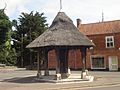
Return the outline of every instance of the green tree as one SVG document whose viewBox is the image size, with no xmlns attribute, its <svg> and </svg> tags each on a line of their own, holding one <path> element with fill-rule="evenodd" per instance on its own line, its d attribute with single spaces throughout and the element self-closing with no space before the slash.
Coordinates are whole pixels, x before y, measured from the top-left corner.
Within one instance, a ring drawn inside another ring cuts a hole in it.
<svg viewBox="0 0 120 90">
<path fill-rule="evenodd" d="M 0 9 L 0 63 L 3 63 L 7 65 L 15 65 L 16 61 L 15 56 L 16 55 L 14 50 L 13 49 L 12 47 L 11 49 L 11 36 L 12 28 L 12 24 L 8 17 L 4 12 L 4 9 Z"/>
<path fill-rule="evenodd" d="M 12 38 L 14 38 L 14 47 L 16 48 L 18 59 L 18 63 L 22 66 L 23 66 L 27 65 L 32 64 L 34 59 L 35 59 L 36 56 L 34 55 L 35 53 L 30 51 L 29 49 L 26 49 L 26 45 L 27 45 L 33 40 L 36 38 L 46 30 L 48 25 L 46 23 L 46 17 L 42 16 L 45 14 L 43 13 L 40 14 L 39 12 L 36 12 L 34 15 L 33 10 L 32 12 L 28 14 L 29 13 L 21 13 L 20 18 L 19 16 L 18 20 L 13 20 L 13 23 L 16 29 L 13 34 Z M 23 64 L 24 62 L 24 65 Z"/>
</svg>

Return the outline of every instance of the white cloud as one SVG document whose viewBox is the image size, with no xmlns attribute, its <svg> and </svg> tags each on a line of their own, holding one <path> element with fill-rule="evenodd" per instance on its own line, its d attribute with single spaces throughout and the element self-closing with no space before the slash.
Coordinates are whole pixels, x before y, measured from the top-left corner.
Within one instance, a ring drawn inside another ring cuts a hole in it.
<svg viewBox="0 0 120 90">
<path fill-rule="evenodd" d="M 14 17 L 14 15 L 24 11 L 28 11 L 28 8 L 24 6 L 30 2 L 30 0 L 0 0 L 1 4 L 0 2 L 0 8 L 3 8 L 5 5 L 6 2 L 7 6 L 5 11 L 8 16 L 13 17 Z"/>
<path fill-rule="evenodd" d="M 104 16 L 105 20 L 109 20 L 120 19 L 120 14 L 119 10 L 120 6 L 120 0 L 62 0 L 62 3 L 63 7 L 62 11 L 66 12 L 67 16 L 68 15 L 75 23 L 77 18 L 83 19 L 82 20 L 82 22 L 85 23 L 92 22 L 96 22 L 101 21 L 102 15 L 102 9 L 104 13 Z M 47 17 L 48 23 L 51 23 L 55 16 L 59 10 L 59 1 L 61 0 L 0 0 L 0 8 L 3 8 L 4 6 L 5 1 L 7 4 L 6 12 L 9 17 L 14 17 L 14 19 L 16 19 L 16 15 L 18 16 L 22 12 L 39 11 L 40 13 L 44 12 L 46 17 Z"/>
</svg>

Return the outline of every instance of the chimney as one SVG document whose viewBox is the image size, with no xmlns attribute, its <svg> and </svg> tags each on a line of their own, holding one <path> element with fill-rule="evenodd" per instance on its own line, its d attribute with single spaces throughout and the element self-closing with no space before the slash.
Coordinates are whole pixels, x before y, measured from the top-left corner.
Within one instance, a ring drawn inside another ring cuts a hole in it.
<svg viewBox="0 0 120 90">
<path fill-rule="evenodd" d="M 78 29 L 81 24 L 81 19 L 77 19 L 77 27 Z"/>
</svg>

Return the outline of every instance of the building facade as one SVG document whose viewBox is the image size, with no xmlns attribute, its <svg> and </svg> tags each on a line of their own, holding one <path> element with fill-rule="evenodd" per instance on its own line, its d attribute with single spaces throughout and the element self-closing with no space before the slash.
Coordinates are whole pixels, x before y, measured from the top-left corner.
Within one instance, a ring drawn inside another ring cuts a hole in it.
<svg viewBox="0 0 120 90">
<path fill-rule="evenodd" d="M 77 24 L 78 30 L 87 36 L 95 45 L 95 47 L 93 47 L 87 50 L 87 55 L 86 68 L 90 70 L 105 70 L 116 71 L 120 70 L 120 20 L 111 21 L 99 22 L 97 23 L 81 24 L 81 20 L 79 19 L 77 19 Z M 81 55 L 80 50 L 78 49 L 74 50 L 70 50 L 69 53 L 68 58 L 69 68 L 74 69 L 80 69 L 82 68 Z M 49 67 L 50 69 L 54 69 L 56 65 L 56 61 L 55 52 L 54 50 L 51 50 L 48 55 L 49 65 Z"/>
<path fill-rule="evenodd" d="M 80 31 L 81 32 L 88 36 L 91 41 L 95 44 L 95 47 L 92 48 L 91 47 L 89 51 L 88 49 L 87 55 L 88 53 L 87 62 L 88 60 L 87 64 L 87 68 L 91 69 L 92 70 L 108 70 L 112 71 L 116 70 L 114 71 L 120 70 L 120 20 L 112 21 L 101 22 L 88 24 L 81 24 L 81 22 L 78 18 L 77 24 L 78 28 Z"/>
</svg>

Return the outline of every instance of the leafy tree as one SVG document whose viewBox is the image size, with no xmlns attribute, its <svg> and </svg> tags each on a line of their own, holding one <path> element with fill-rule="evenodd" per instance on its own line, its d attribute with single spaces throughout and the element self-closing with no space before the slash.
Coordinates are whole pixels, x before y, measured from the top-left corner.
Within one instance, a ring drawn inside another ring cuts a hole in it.
<svg viewBox="0 0 120 90">
<path fill-rule="evenodd" d="M 4 13 L 4 9 L 0 9 L 0 63 L 3 63 L 7 65 L 15 65 L 16 61 L 15 57 L 16 55 L 15 54 L 15 50 L 13 50 L 13 48 L 11 46 L 11 38 L 12 24 L 7 15 Z"/>
<path fill-rule="evenodd" d="M 21 64 L 22 67 L 24 62 L 24 65 L 28 65 L 33 63 L 33 59 L 34 60 L 36 56 L 35 57 L 35 52 L 33 52 L 28 49 L 26 49 L 26 45 L 27 45 L 33 40 L 36 38 L 46 30 L 48 25 L 46 23 L 46 17 L 42 16 L 45 14 L 43 13 L 40 14 L 39 12 L 36 12 L 34 15 L 33 10 L 32 12 L 28 14 L 29 13 L 21 13 L 20 18 L 19 16 L 18 20 L 13 20 L 13 23 L 16 29 L 13 34 L 12 37 L 14 40 L 14 47 L 16 48 L 18 59 L 18 64 Z"/>
</svg>

